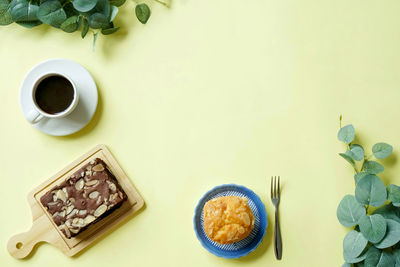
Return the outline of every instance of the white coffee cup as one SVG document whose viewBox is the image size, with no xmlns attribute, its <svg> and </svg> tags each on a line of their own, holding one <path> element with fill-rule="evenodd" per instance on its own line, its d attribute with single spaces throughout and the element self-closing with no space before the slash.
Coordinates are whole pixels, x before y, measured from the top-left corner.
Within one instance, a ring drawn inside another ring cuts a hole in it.
<svg viewBox="0 0 400 267">
<path fill-rule="evenodd" d="M 46 73 L 39 77 L 32 87 L 31 90 L 31 94 L 33 105 L 32 109 L 28 112 L 26 117 L 28 121 L 32 124 L 34 124 L 38 122 L 44 118 L 51 118 L 51 119 L 64 117 L 70 114 L 76 107 L 78 103 L 79 99 L 79 95 L 77 91 L 77 88 L 74 82 L 69 77 L 64 74 L 53 72 L 49 72 L 51 73 Z M 71 83 L 73 90 L 74 95 L 72 100 L 70 104 L 67 108 L 60 112 L 52 114 L 45 111 L 41 109 L 36 100 L 36 91 L 40 83 L 46 79 L 53 76 L 59 76 L 66 79 Z"/>
</svg>

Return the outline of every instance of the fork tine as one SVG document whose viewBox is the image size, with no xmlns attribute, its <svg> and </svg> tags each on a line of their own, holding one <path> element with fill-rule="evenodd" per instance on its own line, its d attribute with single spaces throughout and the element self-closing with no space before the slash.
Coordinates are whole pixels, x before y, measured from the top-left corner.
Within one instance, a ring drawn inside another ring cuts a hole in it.
<svg viewBox="0 0 400 267">
<path fill-rule="evenodd" d="M 278 194 L 278 198 L 280 198 L 280 176 L 278 176 L 278 190 L 277 188 Z"/>
<path fill-rule="evenodd" d="M 271 198 L 273 198 L 273 176 L 271 176 Z"/>
<path fill-rule="evenodd" d="M 276 189 L 277 185 L 276 182 L 277 178 L 278 177 L 274 176 L 274 198 L 276 198 L 277 194 L 276 190 L 277 188 Z"/>
</svg>

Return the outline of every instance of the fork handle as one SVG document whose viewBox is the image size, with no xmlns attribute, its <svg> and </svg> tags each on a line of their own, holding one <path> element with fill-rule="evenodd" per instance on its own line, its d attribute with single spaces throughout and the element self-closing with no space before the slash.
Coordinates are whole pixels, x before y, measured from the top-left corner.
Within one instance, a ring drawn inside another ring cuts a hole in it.
<svg viewBox="0 0 400 267">
<path fill-rule="evenodd" d="M 276 208 L 275 213 L 275 222 L 274 241 L 274 249 L 275 255 L 278 260 L 281 260 L 282 256 L 282 244 L 280 227 L 278 215 L 278 211 Z"/>
</svg>

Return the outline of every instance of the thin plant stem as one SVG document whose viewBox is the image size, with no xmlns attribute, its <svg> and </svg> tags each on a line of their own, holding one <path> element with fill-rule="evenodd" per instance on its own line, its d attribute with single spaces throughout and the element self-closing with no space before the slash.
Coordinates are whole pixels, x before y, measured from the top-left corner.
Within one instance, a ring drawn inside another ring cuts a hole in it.
<svg viewBox="0 0 400 267">
<path fill-rule="evenodd" d="M 168 4 L 162 1 L 158 0 L 153 0 L 167 7 L 169 7 Z"/>
</svg>

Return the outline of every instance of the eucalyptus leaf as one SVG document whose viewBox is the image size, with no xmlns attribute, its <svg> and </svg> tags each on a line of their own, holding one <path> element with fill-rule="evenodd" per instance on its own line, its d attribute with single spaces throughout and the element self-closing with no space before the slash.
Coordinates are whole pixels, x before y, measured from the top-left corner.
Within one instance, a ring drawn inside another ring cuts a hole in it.
<svg viewBox="0 0 400 267">
<path fill-rule="evenodd" d="M 30 29 L 42 24 L 42 22 L 37 20 L 38 21 L 33 21 L 21 22 L 17 22 L 18 25 L 19 23 L 19 25 L 24 27 Z"/>
<path fill-rule="evenodd" d="M 89 24 L 90 27 L 94 29 L 100 29 L 104 27 L 107 27 L 108 23 L 108 19 L 104 14 L 100 13 L 95 13 L 91 15 L 88 20 Z"/>
<path fill-rule="evenodd" d="M 375 161 L 365 161 L 363 165 L 363 168 L 365 172 L 372 174 L 378 174 L 382 172 L 383 172 L 384 168 L 381 164 Z"/>
<path fill-rule="evenodd" d="M 78 28 L 78 16 L 74 16 L 72 17 L 71 17 L 66 20 L 61 24 L 60 28 L 64 31 L 68 33 L 70 33 L 75 32 Z"/>
<path fill-rule="evenodd" d="M 390 219 L 386 219 L 387 223 L 387 231 L 385 236 L 379 243 L 375 244 L 375 247 L 382 249 L 390 247 L 394 245 L 400 241 L 400 223 Z"/>
<path fill-rule="evenodd" d="M 0 13 L 5 11 L 9 8 L 10 2 L 7 0 L 0 0 Z"/>
<path fill-rule="evenodd" d="M 365 248 L 368 242 L 368 241 L 361 233 L 354 230 L 351 230 L 345 237 L 343 241 L 343 253 L 344 259 L 353 259 L 359 257 L 362 252 Z"/>
<path fill-rule="evenodd" d="M 0 25 L 5 26 L 10 24 L 13 23 L 12 17 L 10 12 L 8 10 L 4 12 L 0 12 Z"/>
<path fill-rule="evenodd" d="M 88 31 L 89 27 L 88 20 L 85 18 L 83 18 L 82 21 L 82 28 L 81 35 L 82 39 L 85 38 L 86 35 Z"/>
<path fill-rule="evenodd" d="M 4 25 L 3 26 L 11 24 L 13 21 L 11 14 L 9 10 L 9 4 L 8 0 L 0 0 L 0 25 Z"/>
<path fill-rule="evenodd" d="M 126 0 L 110 0 L 109 3 L 114 6 L 120 7 L 121 6 L 125 3 Z"/>
<path fill-rule="evenodd" d="M 60 26 L 67 18 L 66 14 L 59 1 L 57 0 L 46 0 L 48 1 L 42 3 L 39 8 L 38 12 L 38 16 L 39 20 L 54 27 L 59 28 Z"/>
<path fill-rule="evenodd" d="M 381 143 L 377 143 L 372 147 L 372 151 L 375 157 L 375 158 L 379 159 L 383 159 L 390 155 L 391 154 L 393 150 L 392 146 L 386 143 L 380 142 Z"/>
<path fill-rule="evenodd" d="M 350 150 L 352 153 L 352 158 L 357 161 L 361 161 L 364 157 L 364 150 L 361 145 L 356 144 L 354 144 L 350 146 Z"/>
<path fill-rule="evenodd" d="M 364 266 L 367 267 L 393 267 L 395 263 L 393 255 L 383 250 L 380 250 L 372 246 L 367 250 L 366 255 L 366 257 Z"/>
<path fill-rule="evenodd" d="M 343 226 L 348 227 L 352 227 L 356 225 L 361 217 L 363 217 L 366 213 L 365 207 L 358 202 L 353 195 L 346 195 L 341 201 L 337 209 L 337 217 L 339 221 Z"/>
<path fill-rule="evenodd" d="M 358 221 L 359 227 L 361 232 L 367 240 L 373 243 L 376 243 L 382 240 L 385 235 L 387 226 L 386 221 L 384 217 L 378 214 L 375 214 L 370 216 L 366 215 L 360 218 L 359 223 Z"/>
<path fill-rule="evenodd" d="M 338 133 L 338 136 L 337 136 L 339 140 L 347 144 L 351 143 L 354 139 L 355 135 L 355 131 L 354 126 L 350 124 L 351 125 L 347 125 L 341 128 Z"/>
<path fill-rule="evenodd" d="M 25 22 L 36 21 L 38 20 L 37 15 L 38 9 L 39 11 L 39 6 L 35 5 L 32 4 L 25 0 L 13 0 L 10 4 L 10 11 L 12 18 L 13 21 L 18 22 Z"/>
<path fill-rule="evenodd" d="M 148 6 L 144 3 L 143 3 L 136 5 L 135 10 L 136 16 L 138 19 L 142 24 L 146 24 L 147 22 L 150 17 L 150 10 Z"/>
<path fill-rule="evenodd" d="M 119 10 L 118 7 L 114 6 L 111 6 L 111 10 L 110 17 L 109 21 L 112 22 L 115 18 Z"/>
<path fill-rule="evenodd" d="M 74 7 L 72 2 L 67 2 L 63 7 L 64 10 L 67 16 L 67 18 L 74 16 L 78 16 L 80 15 L 79 11 L 77 11 Z"/>
<path fill-rule="evenodd" d="M 85 18 L 82 16 L 78 15 L 78 21 L 77 19 L 78 28 L 76 29 L 80 29 L 82 25 L 82 20 Z"/>
<path fill-rule="evenodd" d="M 358 202 L 364 205 L 368 205 L 378 207 L 385 203 L 387 195 L 386 188 L 383 182 L 377 176 L 372 174 L 368 174 L 361 179 L 357 184 L 355 192 L 355 196 Z"/>
<path fill-rule="evenodd" d="M 387 204 L 389 205 L 385 205 L 379 208 L 374 211 L 374 214 L 378 214 L 382 215 L 385 219 L 389 219 L 394 220 L 400 223 L 400 209 L 396 207 L 395 207 L 391 204 Z"/>
<path fill-rule="evenodd" d="M 344 267 L 351 267 L 351 264 L 349 263 L 345 263 L 341 266 Z"/>
<path fill-rule="evenodd" d="M 354 157 L 356 157 L 352 151 L 348 150 L 346 150 L 345 154 L 350 157 L 354 160 L 355 160 Z"/>
<path fill-rule="evenodd" d="M 367 175 L 369 174 L 364 172 L 358 172 L 360 173 L 356 173 L 354 176 L 355 181 L 356 185 L 359 181 L 361 179 Z"/>
<path fill-rule="evenodd" d="M 108 20 L 109 17 L 111 12 L 111 8 L 110 4 L 108 0 L 98 0 L 96 6 L 94 8 L 91 12 L 94 13 L 100 13 L 104 15 Z"/>
<path fill-rule="evenodd" d="M 359 256 L 355 258 L 345 258 L 345 261 L 348 263 L 358 263 L 365 260 L 366 258 L 366 253 L 365 253 L 363 254 L 362 254 Z"/>
<path fill-rule="evenodd" d="M 388 195 L 388 200 L 392 202 L 392 205 L 396 207 L 400 207 L 400 187 L 393 184 L 391 184 L 387 187 Z"/>
<path fill-rule="evenodd" d="M 351 156 L 348 155 L 344 153 L 340 153 L 338 154 L 342 157 L 354 167 L 355 167 L 355 163 Z"/>
<path fill-rule="evenodd" d="M 109 35 L 114 33 L 120 29 L 120 27 L 112 27 L 114 28 L 102 29 L 102 31 L 101 31 L 103 35 Z"/>
<path fill-rule="evenodd" d="M 398 248 L 399 249 L 394 249 L 392 252 L 395 262 L 395 267 L 399 267 L 400 265 L 400 249 Z"/>
<path fill-rule="evenodd" d="M 87 12 L 91 10 L 96 6 L 97 2 L 97 0 L 75 0 L 72 2 L 75 9 L 81 12 Z"/>
</svg>

